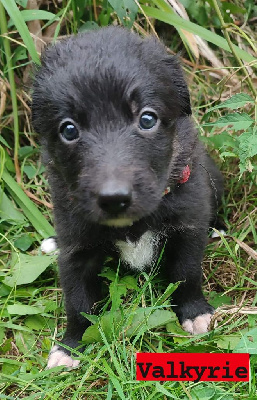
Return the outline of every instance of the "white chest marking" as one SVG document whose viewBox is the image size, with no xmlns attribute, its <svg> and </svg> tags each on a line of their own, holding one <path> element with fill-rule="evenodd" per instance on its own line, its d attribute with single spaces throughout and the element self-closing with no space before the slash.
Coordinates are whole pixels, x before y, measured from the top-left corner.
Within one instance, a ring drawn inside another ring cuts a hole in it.
<svg viewBox="0 0 257 400">
<path fill-rule="evenodd" d="M 150 231 L 146 231 L 140 238 L 137 242 L 134 243 L 127 239 L 127 241 L 117 241 L 115 244 L 117 248 L 118 248 L 120 252 L 120 256 L 121 260 L 129 265 L 131 269 L 136 269 L 141 271 L 145 269 L 146 266 L 151 267 L 156 258 L 157 250 L 157 246 L 159 241 L 159 237 L 154 232 Z"/>
</svg>

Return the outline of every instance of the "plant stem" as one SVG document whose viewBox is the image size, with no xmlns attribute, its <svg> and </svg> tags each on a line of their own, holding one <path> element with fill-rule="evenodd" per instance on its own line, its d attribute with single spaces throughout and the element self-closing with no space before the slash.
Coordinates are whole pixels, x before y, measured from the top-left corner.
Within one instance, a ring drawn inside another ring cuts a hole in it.
<svg viewBox="0 0 257 400">
<path fill-rule="evenodd" d="M 246 78 L 248 85 L 251 91 L 256 98 L 257 94 L 257 93 L 254 87 L 250 78 L 247 70 L 241 59 L 238 56 L 234 48 L 227 30 L 227 26 L 225 23 L 222 15 L 218 5 L 217 0 L 213 0 L 213 5 L 221 24 L 221 27 L 224 33 L 225 38 L 230 48 L 232 53 L 240 66 L 242 69 Z"/>
<path fill-rule="evenodd" d="M 3 37 L 3 42 L 5 54 L 8 76 L 10 87 L 13 115 L 14 144 L 14 161 L 16 173 L 16 178 L 19 183 L 20 181 L 20 170 L 18 161 L 19 139 L 19 129 L 18 110 L 16 92 L 16 87 L 12 62 L 12 55 L 10 46 L 10 42 L 7 37 L 8 31 L 5 10 L 1 1 L 0 2 L 0 30 Z"/>
</svg>

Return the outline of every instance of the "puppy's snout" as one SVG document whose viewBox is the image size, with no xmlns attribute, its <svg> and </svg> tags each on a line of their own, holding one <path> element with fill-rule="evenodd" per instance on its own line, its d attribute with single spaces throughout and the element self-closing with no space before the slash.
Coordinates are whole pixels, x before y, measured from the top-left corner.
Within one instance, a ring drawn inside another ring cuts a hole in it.
<svg viewBox="0 0 257 400">
<path fill-rule="evenodd" d="M 98 198 L 98 204 L 101 209 L 109 214 L 113 215 L 117 215 L 126 211 L 126 209 L 131 205 L 132 194 L 130 188 L 124 184 L 118 184 L 114 182 L 110 182 L 105 184 L 103 188 L 99 191 Z"/>
</svg>

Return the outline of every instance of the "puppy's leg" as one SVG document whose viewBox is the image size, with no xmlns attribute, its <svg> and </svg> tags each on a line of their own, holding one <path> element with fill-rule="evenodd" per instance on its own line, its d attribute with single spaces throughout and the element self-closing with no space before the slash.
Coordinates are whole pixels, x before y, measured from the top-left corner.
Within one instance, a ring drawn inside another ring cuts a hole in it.
<svg viewBox="0 0 257 400">
<path fill-rule="evenodd" d="M 90 313 L 94 304 L 101 299 L 101 281 L 98 275 L 102 266 L 102 259 L 101 254 L 97 248 L 92 251 L 79 252 L 74 254 L 69 254 L 62 252 L 59 257 L 59 263 L 61 282 L 65 298 L 65 302 L 67 317 L 67 328 L 63 338 L 60 344 L 62 343 L 74 349 L 80 346 L 79 351 L 83 350 L 79 343 L 85 330 L 90 324 L 88 320 L 80 314 L 81 312 Z M 50 352 L 47 367 L 50 368 L 61 365 L 69 367 L 76 367 L 80 362 L 72 358 L 70 351 L 59 345 L 55 345 Z"/>
<path fill-rule="evenodd" d="M 172 234 L 172 237 L 168 240 L 165 248 L 165 252 L 167 257 L 167 273 L 170 281 L 173 282 L 181 281 L 179 287 L 173 294 L 174 309 L 183 328 L 191 334 L 198 334 L 207 332 L 210 322 L 211 317 L 214 311 L 213 307 L 208 304 L 203 295 L 201 287 L 202 279 L 202 273 L 201 264 L 206 243 L 207 235 L 204 231 L 194 232 L 190 234 L 185 232 Z"/>
</svg>

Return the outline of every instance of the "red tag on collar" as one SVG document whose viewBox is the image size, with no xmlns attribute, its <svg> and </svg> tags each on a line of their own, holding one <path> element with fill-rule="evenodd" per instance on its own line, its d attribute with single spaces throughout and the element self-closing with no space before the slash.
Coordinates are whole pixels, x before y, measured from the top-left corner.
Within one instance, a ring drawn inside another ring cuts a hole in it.
<svg viewBox="0 0 257 400">
<path fill-rule="evenodd" d="M 191 171 L 189 165 L 186 165 L 183 170 L 181 179 L 177 182 L 180 184 L 184 184 L 183 183 L 187 182 L 190 176 Z"/>
<path fill-rule="evenodd" d="M 189 165 L 186 165 L 183 170 L 182 173 L 182 177 L 178 182 L 178 184 L 182 184 L 188 181 L 189 177 L 190 177 L 191 171 Z M 169 185 L 167 188 L 166 186 L 166 188 L 162 194 L 164 196 L 170 193 L 171 189 Z"/>
</svg>

